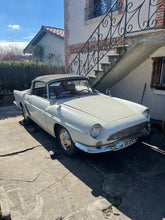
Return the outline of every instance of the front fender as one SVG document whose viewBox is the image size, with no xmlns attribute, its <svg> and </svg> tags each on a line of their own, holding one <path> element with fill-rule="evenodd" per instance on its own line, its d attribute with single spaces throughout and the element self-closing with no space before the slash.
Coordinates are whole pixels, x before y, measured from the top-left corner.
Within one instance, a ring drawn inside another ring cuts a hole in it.
<svg viewBox="0 0 165 220">
<path fill-rule="evenodd" d="M 93 125 L 97 123 L 96 122 L 90 118 L 87 114 L 79 112 L 80 111 L 71 111 L 69 108 L 60 106 L 61 105 L 57 105 L 50 108 L 49 109 L 49 117 L 47 114 L 48 122 L 49 129 L 51 133 L 51 134 L 55 136 L 54 127 L 55 129 L 56 125 L 65 127 L 69 132 L 71 136 L 74 143 L 77 141 L 81 141 L 83 143 L 87 141 L 88 143 L 95 144 L 96 140 L 91 137 L 90 134 L 90 130 Z"/>
</svg>

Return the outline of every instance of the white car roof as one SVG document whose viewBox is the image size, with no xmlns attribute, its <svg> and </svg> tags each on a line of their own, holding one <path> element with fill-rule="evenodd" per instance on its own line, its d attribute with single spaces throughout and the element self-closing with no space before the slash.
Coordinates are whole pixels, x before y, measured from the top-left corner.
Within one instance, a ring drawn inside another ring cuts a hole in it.
<svg viewBox="0 0 165 220">
<path fill-rule="evenodd" d="M 52 75 L 46 75 L 35 78 L 33 81 L 41 81 L 47 83 L 51 81 L 58 80 L 63 80 L 67 79 L 65 80 L 72 79 L 87 79 L 87 77 L 83 76 L 76 75 L 72 74 L 54 74 Z"/>
</svg>

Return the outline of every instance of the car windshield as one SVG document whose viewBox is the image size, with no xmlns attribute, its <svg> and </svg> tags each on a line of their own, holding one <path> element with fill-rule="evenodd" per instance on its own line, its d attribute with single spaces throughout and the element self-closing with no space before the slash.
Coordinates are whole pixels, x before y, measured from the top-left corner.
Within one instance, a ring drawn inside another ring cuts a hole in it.
<svg viewBox="0 0 165 220">
<path fill-rule="evenodd" d="M 53 82 L 49 84 L 49 98 L 51 99 L 67 97 L 72 96 L 77 96 L 92 95 L 96 94 L 96 91 L 91 87 L 90 86 L 88 80 L 87 80 L 81 79 L 83 80 L 64 80 Z"/>
</svg>

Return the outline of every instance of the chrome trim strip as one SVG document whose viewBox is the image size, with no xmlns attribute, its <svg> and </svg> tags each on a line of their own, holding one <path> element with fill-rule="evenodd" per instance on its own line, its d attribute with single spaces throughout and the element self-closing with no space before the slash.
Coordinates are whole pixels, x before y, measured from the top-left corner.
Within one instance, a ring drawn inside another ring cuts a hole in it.
<svg viewBox="0 0 165 220">
<path fill-rule="evenodd" d="M 76 147 L 83 151 L 87 153 L 89 153 L 93 154 L 107 152 L 112 150 L 110 148 L 98 149 L 96 147 L 92 147 L 86 146 L 77 142 L 75 144 Z"/>
</svg>

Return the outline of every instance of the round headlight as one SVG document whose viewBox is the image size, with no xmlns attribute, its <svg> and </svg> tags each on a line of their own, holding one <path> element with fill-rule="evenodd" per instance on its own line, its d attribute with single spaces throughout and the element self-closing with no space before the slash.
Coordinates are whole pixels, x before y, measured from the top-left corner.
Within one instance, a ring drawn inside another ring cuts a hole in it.
<svg viewBox="0 0 165 220">
<path fill-rule="evenodd" d="M 149 114 L 149 109 L 146 109 L 143 113 L 143 114 L 147 119 L 149 117 L 150 113 Z"/>
<path fill-rule="evenodd" d="M 102 129 L 101 125 L 100 124 L 96 124 L 94 125 L 93 125 L 90 131 L 90 135 L 94 138 L 98 137 Z"/>
</svg>

